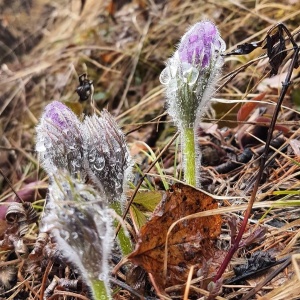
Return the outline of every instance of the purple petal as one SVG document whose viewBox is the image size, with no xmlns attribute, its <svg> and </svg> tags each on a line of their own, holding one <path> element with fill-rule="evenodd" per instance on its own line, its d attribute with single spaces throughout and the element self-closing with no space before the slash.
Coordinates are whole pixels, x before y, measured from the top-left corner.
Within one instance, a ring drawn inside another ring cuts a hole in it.
<svg viewBox="0 0 300 300">
<path fill-rule="evenodd" d="M 216 27 L 212 22 L 208 21 L 204 21 L 195 24 L 183 37 L 180 44 L 178 49 L 179 55 L 181 62 L 187 62 L 191 64 L 197 64 L 201 63 L 201 66 L 204 67 L 208 66 L 212 55 L 212 47 L 213 45 L 216 49 L 222 45 L 218 42 L 220 37 L 218 31 Z"/>
<path fill-rule="evenodd" d="M 51 123 L 62 129 L 65 129 L 72 125 L 72 118 L 77 119 L 76 115 L 65 105 L 62 103 L 58 101 L 53 101 L 45 107 L 45 109 L 43 117 L 51 120 Z"/>
</svg>

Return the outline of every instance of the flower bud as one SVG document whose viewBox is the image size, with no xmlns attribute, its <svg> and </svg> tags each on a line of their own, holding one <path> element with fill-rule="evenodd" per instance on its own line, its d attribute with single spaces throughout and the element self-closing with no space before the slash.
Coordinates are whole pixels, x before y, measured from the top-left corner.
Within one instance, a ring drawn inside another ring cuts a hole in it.
<svg viewBox="0 0 300 300">
<path fill-rule="evenodd" d="M 85 160 L 84 164 L 87 174 L 91 180 L 103 194 L 106 199 L 110 202 L 122 200 L 121 197 L 132 166 L 130 155 L 126 143 L 124 135 L 111 115 L 104 109 L 100 117 L 95 115 L 85 118 L 83 126 L 84 144 L 84 154 Z"/>
<path fill-rule="evenodd" d="M 108 262 L 114 237 L 114 233 L 112 225 L 112 219 L 106 205 L 105 201 L 101 201 L 97 192 L 91 187 L 63 173 L 59 173 L 49 186 L 48 203 L 46 207 L 45 215 L 42 220 L 41 232 L 46 232 L 51 233 L 54 237 L 58 248 L 66 259 L 78 268 L 87 284 L 92 287 L 94 282 L 99 280 L 105 283 L 106 290 L 103 295 L 109 295 L 109 266 Z"/>
<path fill-rule="evenodd" d="M 207 107 L 207 103 L 210 99 L 214 89 L 214 85 L 217 80 L 223 61 L 220 55 L 226 48 L 225 43 L 220 36 L 216 27 L 211 21 L 203 21 L 197 23 L 188 30 L 181 39 L 178 49 L 171 58 L 167 61 L 167 65 L 160 75 L 160 82 L 166 86 L 166 92 L 168 108 L 168 112 L 172 117 L 179 129 L 186 128 L 193 128 L 196 122 L 203 114 Z"/>
<path fill-rule="evenodd" d="M 81 123 L 73 112 L 66 106 L 60 102 L 54 101 L 48 105 L 47 105 L 41 118 L 40 123 L 36 128 L 37 136 L 36 150 L 40 155 L 41 162 L 43 166 L 48 173 L 53 174 L 59 169 L 68 170 L 72 176 L 76 177 L 80 175 L 84 178 L 83 165 L 82 137 L 81 130 Z"/>
</svg>

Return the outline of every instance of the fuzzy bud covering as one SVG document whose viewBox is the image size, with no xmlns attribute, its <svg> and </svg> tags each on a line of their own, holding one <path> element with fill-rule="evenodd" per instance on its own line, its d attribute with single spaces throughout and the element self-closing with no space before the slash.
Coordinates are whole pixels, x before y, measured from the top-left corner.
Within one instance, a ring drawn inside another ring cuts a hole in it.
<svg viewBox="0 0 300 300">
<path fill-rule="evenodd" d="M 79 176 L 84 177 L 83 162 L 83 158 L 81 124 L 76 115 L 65 105 L 58 101 L 54 101 L 47 105 L 36 129 L 37 135 L 36 151 L 39 153 L 42 165 L 49 174 L 55 174 L 59 169 L 68 170 L 71 175 L 75 177 Z"/>
<path fill-rule="evenodd" d="M 104 282 L 107 289 L 107 293 L 109 296 L 109 266 L 108 262 L 111 251 L 114 235 L 111 216 L 106 206 L 106 202 L 99 199 L 98 193 L 91 187 L 63 173 L 59 173 L 54 178 L 49 187 L 48 201 L 45 213 L 42 222 L 41 232 L 46 232 L 51 233 L 54 237 L 58 248 L 66 259 L 78 268 L 86 282 L 90 285 L 95 278 Z"/>
<path fill-rule="evenodd" d="M 221 37 L 217 28 L 211 21 L 203 21 L 197 23 L 188 30 L 182 37 L 177 50 L 171 58 L 166 62 L 166 67 L 162 72 L 160 76 L 160 81 L 166 88 L 166 94 L 168 107 L 168 111 L 179 129 L 194 127 L 196 122 L 206 110 L 208 102 L 214 90 L 214 85 L 218 78 L 223 62 L 221 54 L 226 48 L 225 43 Z"/>
<path fill-rule="evenodd" d="M 90 117 L 86 117 L 83 125 L 85 168 L 88 175 L 91 180 L 102 193 L 106 199 L 110 202 L 117 200 L 121 200 L 120 198 L 123 193 L 125 184 L 131 169 L 132 163 L 124 135 L 111 115 L 104 109 L 100 117 L 94 115 Z"/>
<path fill-rule="evenodd" d="M 41 118 L 40 123 L 36 128 L 37 134 L 37 138 L 36 149 L 40 156 L 42 165 L 49 175 L 53 175 L 59 170 L 67 170 L 74 178 L 80 178 L 84 181 L 87 175 L 90 180 L 101 193 L 108 202 L 121 201 L 126 183 L 130 176 L 132 162 L 123 132 L 119 128 L 112 116 L 104 109 L 100 116 L 86 116 L 82 124 L 73 112 L 66 106 L 60 102 L 55 101 L 47 105 Z"/>
</svg>

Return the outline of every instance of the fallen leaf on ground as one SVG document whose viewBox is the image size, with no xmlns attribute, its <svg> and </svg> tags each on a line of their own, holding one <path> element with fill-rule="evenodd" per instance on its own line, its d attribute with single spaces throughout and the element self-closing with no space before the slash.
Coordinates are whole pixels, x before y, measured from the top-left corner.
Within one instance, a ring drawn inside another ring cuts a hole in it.
<svg viewBox="0 0 300 300">
<path fill-rule="evenodd" d="M 171 232 L 168 238 L 168 255 L 167 278 L 163 277 L 165 256 L 164 258 L 166 240 L 169 227 L 178 220 L 186 216 L 199 212 L 218 208 L 217 202 L 211 197 L 192 187 L 178 183 L 176 183 L 164 194 L 160 203 L 154 212 L 150 220 L 141 228 L 137 245 L 135 251 L 129 255 L 128 259 L 134 263 L 144 268 L 147 272 L 152 274 L 156 284 L 162 292 L 164 288 L 174 285 L 182 283 L 186 281 L 190 267 L 194 265 L 194 275 L 199 269 L 206 268 L 205 273 L 209 276 L 214 272 L 219 265 L 219 260 L 216 264 L 217 259 L 213 259 L 216 255 L 217 249 L 214 245 L 214 240 L 220 235 L 222 219 L 220 215 L 215 215 L 183 221 L 178 223 Z"/>
<path fill-rule="evenodd" d="M 253 98 L 252 100 L 257 101 L 257 102 L 250 102 L 252 101 L 247 102 L 243 105 L 242 105 L 237 114 L 237 121 L 244 121 L 248 118 L 250 114 L 253 110 L 258 105 L 258 100 L 259 101 L 263 100 L 266 94 L 266 92 L 264 92 Z"/>
</svg>

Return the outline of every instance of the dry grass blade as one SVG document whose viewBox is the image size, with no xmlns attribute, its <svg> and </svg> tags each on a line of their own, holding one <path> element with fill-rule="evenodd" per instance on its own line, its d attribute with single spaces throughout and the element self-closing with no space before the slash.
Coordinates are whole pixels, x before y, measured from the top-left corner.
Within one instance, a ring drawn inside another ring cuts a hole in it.
<svg viewBox="0 0 300 300">
<path fill-rule="evenodd" d="M 213 107 L 205 118 L 205 123 L 199 123 L 198 138 L 202 150 L 201 190 L 219 202 L 219 208 L 203 211 L 192 211 L 169 224 L 162 262 L 165 271 L 170 271 L 169 242 L 177 227 L 188 222 L 201 223 L 203 219 L 220 215 L 225 220 L 215 246 L 226 252 L 234 241 L 240 247 L 226 269 L 223 277 L 227 280 L 234 277 L 234 267 L 244 265 L 255 252 L 269 253 L 276 262 L 286 256 L 292 256 L 292 263 L 269 283 L 266 278 L 272 278 L 274 269 L 219 291 L 218 299 L 243 298 L 255 293 L 259 299 L 296 299 L 300 298 L 299 281 L 299 244 L 300 226 L 299 222 L 300 132 L 300 93 L 299 66 L 291 75 L 291 84 L 287 81 L 282 89 L 281 82 L 288 72 L 293 51 L 300 44 L 300 2 L 295 0 L 271 1 L 235 1 L 123 0 L 52 1 L 48 0 L 22 1 L 13 0 L 0 2 L 0 134 L 0 248 L 0 297 L 7 299 L 41 299 L 49 286 L 48 299 L 68 298 L 89 299 L 88 287 L 79 285 L 71 290 L 50 284 L 54 278 L 78 279 L 78 273 L 70 266 L 66 266 L 50 239 L 39 235 L 39 225 L 34 222 L 43 213 L 49 179 L 40 167 L 35 151 L 35 129 L 43 109 L 50 101 L 61 100 L 79 115 L 90 111 L 88 103 L 79 103 L 76 91 L 79 74 L 86 73 L 93 82 L 96 113 L 106 108 L 116 119 L 125 132 L 131 153 L 140 170 L 135 172 L 124 217 L 132 225 L 128 211 L 137 192 L 148 190 L 163 190 L 163 180 L 171 185 L 182 180 L 181 168 L 182 164 L 181 151 L 173 125 L 165 114 L 164 92 L 158 79 L 166 60 L 173 52 L 182 35 L 188 27 L 202 19 L 210 19 L 216 23 L 229 52 L 244 44 L 263 40 L 274 24 L 285 23 L 295 41 L 294 46 L 286 34 L 275 52 L 270 54 L 270 49 L 258 49 L 241 56 L 226 56 L 222 76 L 216 91 Z M 205 267 L 196 275 L 189 267 L 183 282 L 174 282 L 165 289 L 156 284 L 154 274 L 145 277 L 128 288 L 129 272 L 133 266 L 129 265 L 119 270 L 120 277 L 112 284 L 115 288 L 121 282 L 128 293 L 114 295 L 118 299 L 137 297 L 170 299 L 207 298 L 210 294 L 205 284 Z M 261 171 L 262 179 L 258 185 L 256 201 L 250 210 L 249 199 L 258 172 L 261 154 L 268 148 L 271 142 L 269 154 L 265 153 L 266 165 Z M 31 207 L 20 216 L 10 215 L 7 223 L 5 216 L 9 203 L 16 200 L 18 207 L 22 200 Z M 135 149 L 136 141 L 149 145 L 157 159 L 151 163 L 145 155 Z M 243 212 L 248 208 L 249 219 L 241 244 L 236 241 L 236 232 L 247 217 Z M 273 135 L 265 133 L 275 124 L 276 114 L 271 125 L 269 121 L 279 100 L 283 100 Z M 136 203 L 135 207 L 146 221 L 150 218 L 150 212 Z M 1 276 L 6 271 L 11 274 L 4 287 Z M 156 162 L 160 165 L 164 178 L 153 167 Z M 114 253 L 113 265 L 122 259 L 118 253 Z M 287 56 L 283 55 L 283 42 L 286 42 Z M 273 46 L 275 31 L 271 31 L 270 39 Z M 267 78 L 274 70 L 279 72 L 273 78 Z M 23 223 L 27 211 L 30 221 Z M 256 98 L 265 95 L 263 100 L 252 102 Z M 278 65 L 274 60 L 276 56 L 281 56 Z M 281 91 L 286 92 L 284 99 L 280 98 Z M 270 68 L 268 53 L 273 60 Z M 295 66 L 300 61 L 294 55 Z M 19 224 L 25 229 L 18 233 Z"/>
</svg>

